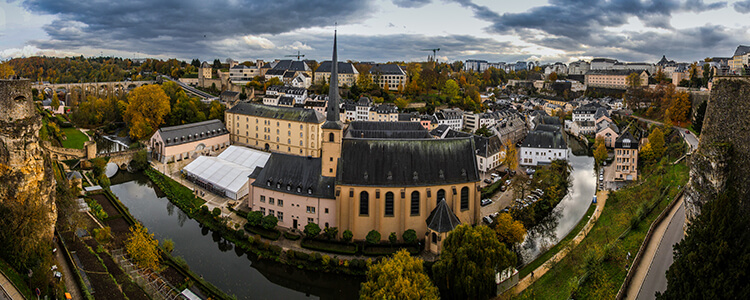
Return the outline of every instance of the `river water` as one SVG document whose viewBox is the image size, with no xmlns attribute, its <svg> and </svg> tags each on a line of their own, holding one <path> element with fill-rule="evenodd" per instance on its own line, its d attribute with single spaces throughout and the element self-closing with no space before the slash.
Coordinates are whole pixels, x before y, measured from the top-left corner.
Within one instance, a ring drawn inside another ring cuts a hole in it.
<svg viewBox="0 0 750 300">
<path fill-rule="evenodd" d="M 239 299 L 350 299 L 357 298 L 362 277 L 306 271 L 274 262 L 264 261 L 256 261 L 239 249 L 234 249 L 233 244 L 225 240 L 196 221 L 187 217 L 185 213 L 175 206 L 143 174 L 131 174 L 126 171 L 120 171 L 111 180 L 111 190 L 129 210 L 134 217 L 142 222 L 161 243 L 166 239 L 172 239 L 175 245 L 173 255 L 184 258 L 191 270 L 229 295 L 234 295 Z"/>
<path fill-rule="evenodd" d="M 597 181 L 594 169 L 594 161 L 593 157 L 585 156 L 576 156 L 571 154 L 569 161 L 572 168 L 570 176 L 572 180 L 572 186 L 568 189 L 568 193 L 547 218 L 538 225 L 529 230 L 524 242 L 519 247 L 523 265 L 532 261 L 542 253 L 556 244 L 568 234 L 577 224 L 586 213 L 596 191 L 596 187 Z"/>
</svg>

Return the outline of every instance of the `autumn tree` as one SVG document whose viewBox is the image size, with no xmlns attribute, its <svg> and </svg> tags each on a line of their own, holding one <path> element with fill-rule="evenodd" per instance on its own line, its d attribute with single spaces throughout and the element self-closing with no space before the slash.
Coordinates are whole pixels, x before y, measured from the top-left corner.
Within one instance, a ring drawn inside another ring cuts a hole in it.
<svg viewBox="0 0 750 300">
<path fill-rule="evenodd" d="M 558 77 L 557 73 L 555 72 L 553 72 L 548 75 L 548 79 L 550 82 L 554 82 L 557 81 Z"/>
<path fill-rule="evenodd" d="M 394 104 L 400 109 L 398 110 L 402 110 L 408 106 L 409 102 L 407 99 L 400 97 L 398 97 L 394 102 Z"/>
<path fill-rule="evenodd" d="M 636 88 L 641 86 L 641 81 L 640 76 L 638 73 L 634 72 L 632 73 L 630 73 L 626 78 L 627 85 L 631 88 Z"/>
<path fill-rule="evenodd" d="M 682 123 L 687 122 L 691 108 L 692 104 L 690 100 L 690 95 L 686 92 L 675 92 L 667 96 L 670 98 L 665 101 L 669 103 L 669 107 L 665 116 L 666 119 L 675 123 L 681 124 Z"/>
<path fill-rule="evenodd" d="M 479 226 L 473 227 L 468 224 L 462 224 L 455 228 L 443 241 L 443 250 L 439 261 L 434 264 L 432 269 L 434 281 L 445 298 L 454 299 L 487 299 L 496 295 L 496 288 L 495 279 L 496 273 L 516 264 L 516 255 L 507 249 L 504 244 L 500 243 L 494 231 L 486 226 Z"/>
<path fill-rule="evenodd" d="M 53 111 L 57 111 L 57 110 L 61 104 L 59 100 L 58 94 L 55 92 L 53 92 L 53 96 L 52 99 L 51 104 L 50 104 L 53 110 Z"/>
<path fill-rule="evenodd" d="M 159 127 L 164 122 L 164 118 L 170 111 L 169 98 L 161 87 L 157 85 L 146 85 L 133 89 L 128 95 L 128 100 L 126 108 L 123 114 L 124 119 L 130 129 L 130 136 L 135 140 L 140 140 L 145 138 Z"/>
<path fill-rule="evenodd" d="M 450 99 L 453 99 L 457 97 L 459 92 L 460 87 L 459 86 L 453 79 L 449 79 L 445 84 L 442 91 L 444 95 Z"/>
<path fill-rule="evenodd" d="M 523 241 L 526 234 L 526 230 L 522 222 L 513 219 L 509 213 L 500 213 L 493 224 L 495 227 L 494 229 L 496 234 L 499 241 L 509 247 L 511 247 L 515 244 L 519 243 Z"/>
<path fill-rule="evenodd" d="M 515 145 L 509 140 L 511 139 L 506 139 L 505 142 L 506 147 L 507 147 L 504 160 L 503 159 L 503 164 L 508 168 L 511 170 L 516 170 L 518 167 L 518 151 Z"/>
<path fill-rule="evenodd" d="M 385 259 L 380 262 L 369 267 L 367 273 L 367 280 L 362 284 L 362 288 L 360 292 L 360 299 L 439 299 L 439 291 L 432 283 L 423 268 L 423 262 L 420 258 L 412 257 L 405 249 L 401 249 L 390 258 Z"/>
<path fill-rule="evenodd" d="M 655 157 L 661 157 L 665 150 L 665 144 L 664 135 L 659 128 L 655 128 L 648 137 L 650 149 Z"/>
<path fill-rule="evenodd" d="M 606 159 L 608 155 L 603 136 L 600 136 L 596 138 L 594 145 L 595 150 L 594 151 L 594 157 L 597 163 L 598 164 L 599 164 Z"/>
<path fill-rule="evenodd" d="M 209 110 L 209 114 L 208 119 L 216 119 L 220 120 L 224 123 L 225 113 L 226 107 L 220 102 L 216 100 L 215 100 L 211 102 Z"/>
<path fill-rule="evenodd" d="M 661 84 L 662 83 L 667 82 L 667 78 L 665 73 L 660 69 L 659 69 L 655 75 L 654 78 L 657 84 Z"/>
<path fill-rule="evenodd" d="M 130 257 L 136 264 L 142 268 L 148 268 L 154 270 L 158 269 L 160 256 L 158 252 L 158 241 L 154 239 L 154 234 L 149 234 L 147 228 L 143 227 L 140 223 L 137 223 L 130 228 L 130 235 L 125 244 L 126 250 Z"/>
<path fill-rule="evenodd" d="M 13 67 L 7 62 L 2 62 L 4 63 L 0 63 L 0 79 L 6 79 L 16 74 Z"/>
</svg>

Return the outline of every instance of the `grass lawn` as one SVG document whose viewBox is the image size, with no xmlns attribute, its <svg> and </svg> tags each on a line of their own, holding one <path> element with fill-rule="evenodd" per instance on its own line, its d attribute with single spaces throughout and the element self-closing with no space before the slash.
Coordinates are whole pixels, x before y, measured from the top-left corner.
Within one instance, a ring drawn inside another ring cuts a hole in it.
<svg viewBox="0 0 750 300">
<path fill-rule="evenodd" d="M 568 245 L 573 238 L 581 231 L 595 211 L 596 207 L 592 202 L 589 208 L 584 216 L 578 223 L 560 242 L 530 263 L 524 266 L 519 272 L 519 278 L 523 278 L 537 268 L 543 264 L 548 260 L 555 255 L 562 249 Z"/>
<path fill-rule="evenodd" d="M 521 294 L 519 298 L 530 299 L 567 299 L 571 298 L 602 299 L 610 299 L 614 298 L 626 276 L 630 261 L 626 260 L 626 256 L 629 251 L 634 258 L 644 239 L 650 225 L 680 190 L 679 186 L 684 186 L 688 178 L 688 167 L 684 164 L 672 165 L 668 163 L 660 167 L 654 167 L 652 171 L 641 175 L 646 176 L 642 184 L 629 186 L 619 191 L 610 193 L 602 215 L 585 239 L 563 259 Z M 631 220 L 643 205 L 655 206 L 635 228 L 631 230 Z M 666 156 L 662 162 L 667 162 L 671 159 Z M 667 191 L 662 198 L 662 191 Z"/>
<path fill-rule="evenodd" d="M 88 141 L 88 137 L 86 135 L 76 128 L 61 128 L 67 138 L 61 142 L 62 146 L 66 148 L 79 149 L 83 149 L 84 142 Z"/>
</svg>

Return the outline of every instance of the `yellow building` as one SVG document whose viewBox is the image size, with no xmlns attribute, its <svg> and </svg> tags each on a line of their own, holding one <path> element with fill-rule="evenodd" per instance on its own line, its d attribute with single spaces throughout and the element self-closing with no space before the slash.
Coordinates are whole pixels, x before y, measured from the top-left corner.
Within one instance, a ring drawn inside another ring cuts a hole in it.
<svg viewBox="0 0 750 300">
<path fill-rule="evenodd" d="M 640 86 L 647 86 L 648 84 L 649 73 L 646 71 L 622 70 L 591 70 L 585 74 L 585 82 L 588 87 L 597 87 L 608 88 L 625 89 L 629 87 L 627 80 L 627 78 L 631 73 L 635 73 L 639 74 L 640 80 Z"/>
<path fill-rule="evenodd" d="M 225 112 L 226 127 L 230 134 L 230 141 L 234 144 L 238 144 L 268 151 L 304 156 L 320 157 L 322 132 L 321 127 L 325 119 L 322 114 L 312 109 L 289 107 L 270 106 L 248 103 L 240 103 Z"/>
<path fill-rule="evenodd" d="M 346 86 L 350 87 L 356 82 L 359 76 L 359 73 L 352 63 L 344 62 L 337 62 L 338 86 L 341 87 Z M 330 81 L 331 74 L 332 70 L 332 66 L 331 61 L 323 61 L 318 67 L 315 71 L 315 83 L 322 84 Z"/>
<path fill-rule="evenodd" d="M 630 181 L 637 180 L 638 170 L 638 155 L 639 143 L 629 132 L 625 131 L 615 142 L 615 158 L 613 163 L 615 164 L 615 180 L 625 180 Z"/>
</svg>

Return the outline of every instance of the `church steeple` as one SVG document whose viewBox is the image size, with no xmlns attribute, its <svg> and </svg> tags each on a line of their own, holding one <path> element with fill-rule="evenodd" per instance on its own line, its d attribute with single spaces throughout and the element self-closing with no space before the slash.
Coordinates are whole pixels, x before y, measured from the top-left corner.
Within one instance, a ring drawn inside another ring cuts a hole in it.
<svg viewBox="0 0 750 300">
<path fill-rule="evenodd" d="M 342 129 L 342 125 L 340 119 L 339 107 L 340 99 L 338 85 L 338 71 L 337 48 L 337 33 L 335 30 L 334 37 L 331 73 L 329 84 L 329 91 L 327 113 L 326 121 L 322 128 L 335 129 Z"/>
</svg>

